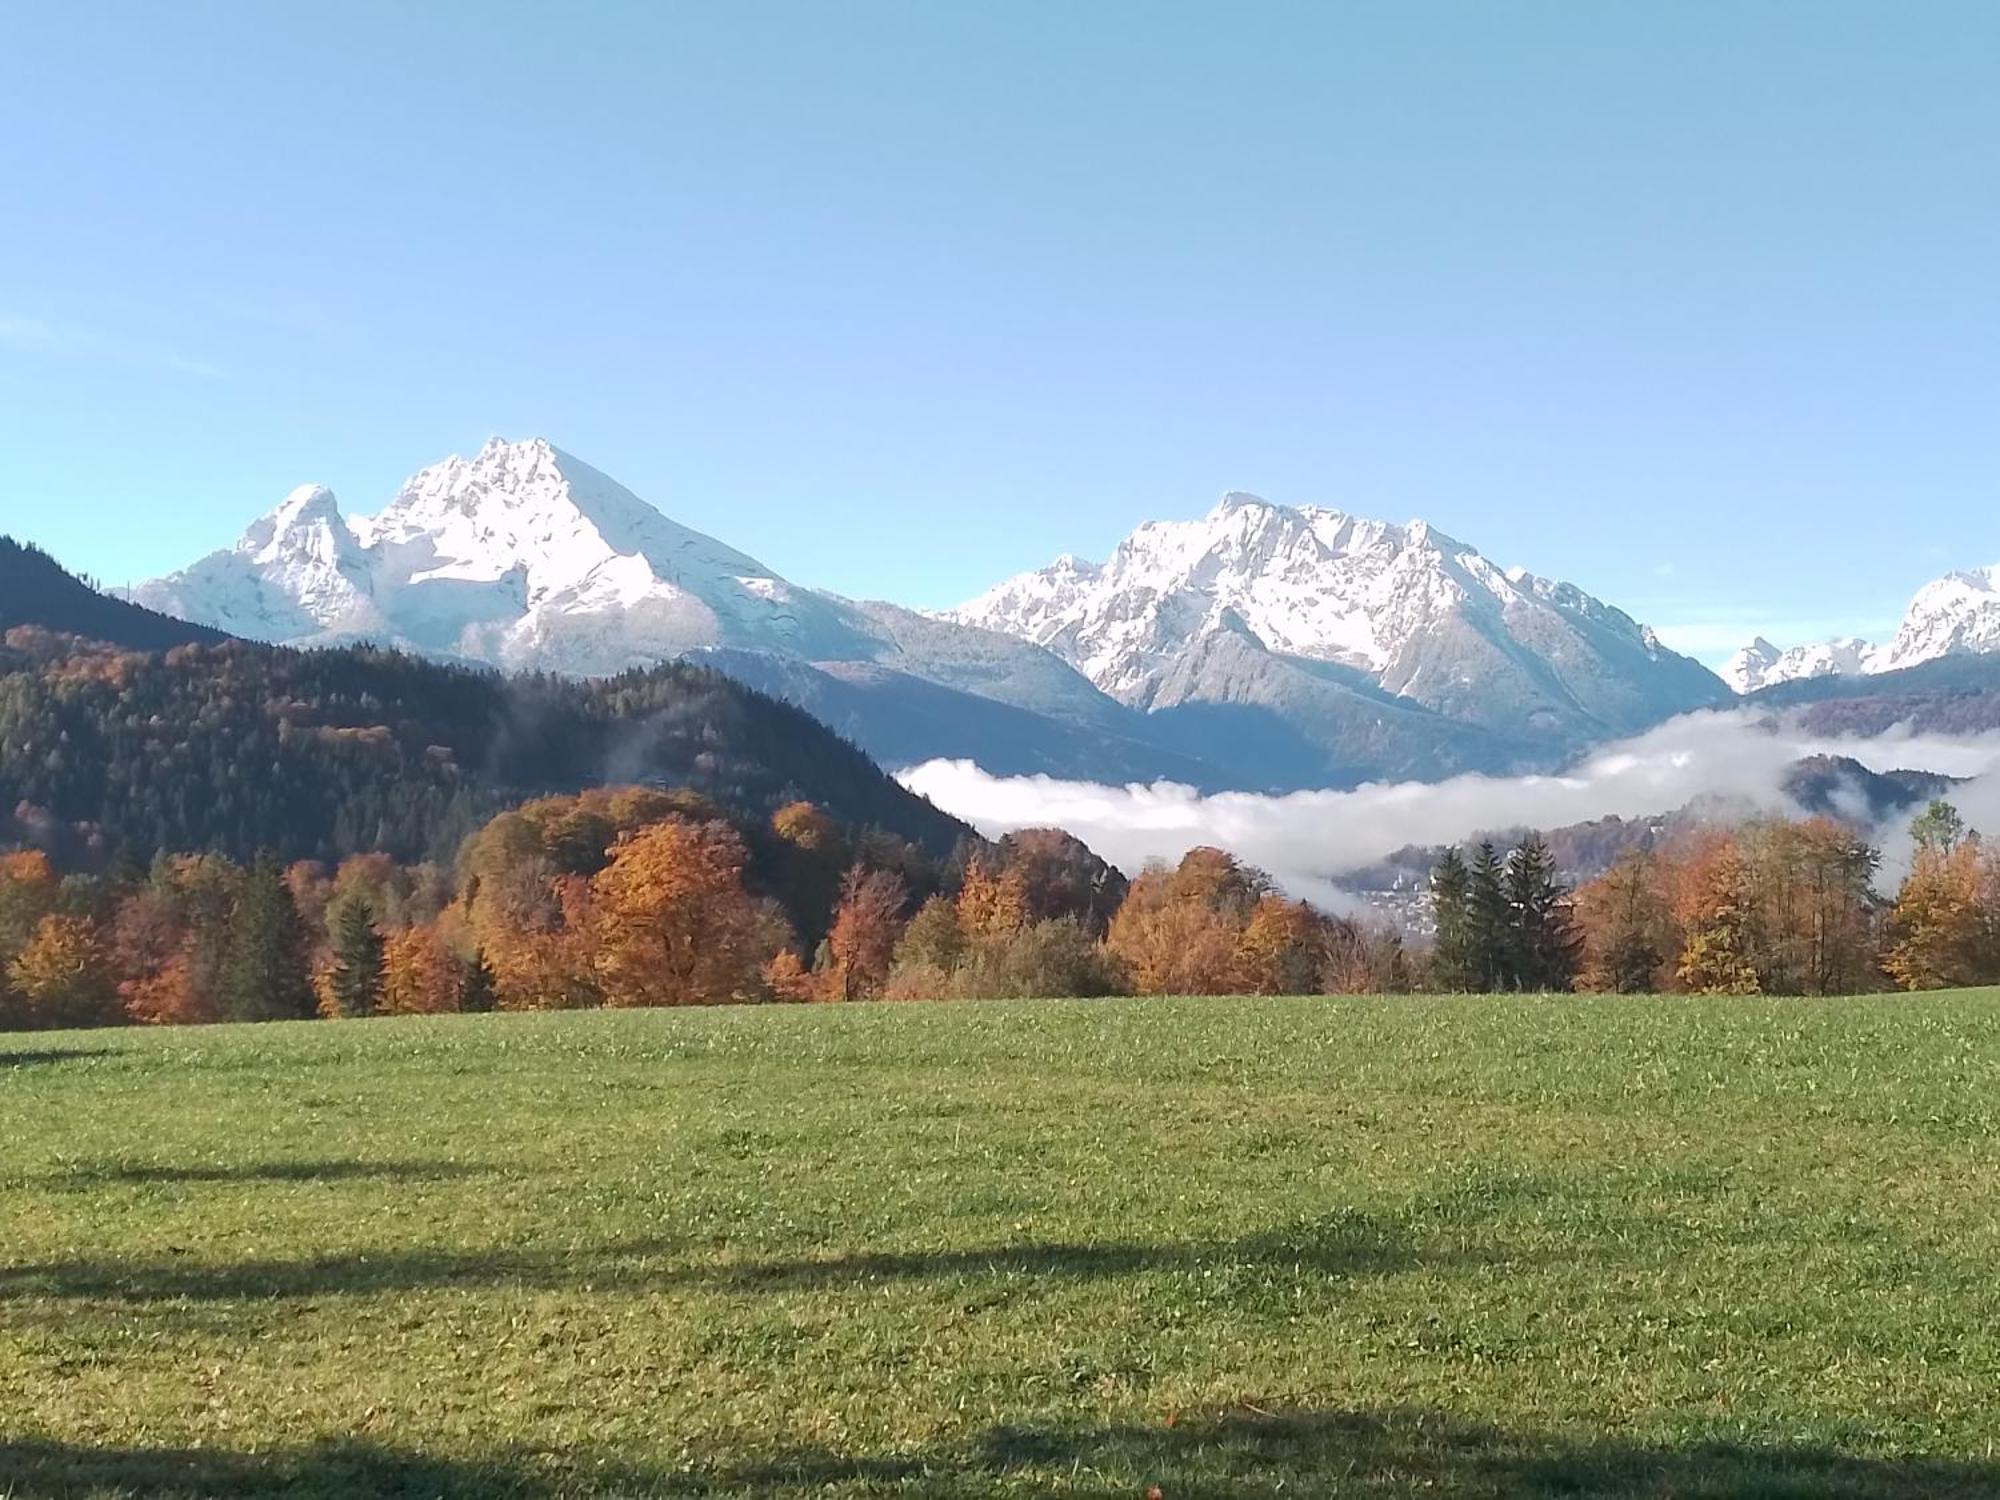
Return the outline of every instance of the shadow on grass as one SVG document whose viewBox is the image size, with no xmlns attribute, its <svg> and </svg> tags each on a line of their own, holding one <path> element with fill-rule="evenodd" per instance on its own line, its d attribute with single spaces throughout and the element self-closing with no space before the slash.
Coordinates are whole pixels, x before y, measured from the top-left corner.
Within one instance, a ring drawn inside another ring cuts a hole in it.
<svg viewBox="0 0 2000 1500">
<path fill-rule="evenodd" d="M 144 1303 L 305 1298 L 471 1286 L 641 1292 L 699 1285 L 746 1291 L 816 1288 L 890 1280 L 946 1280 L 1003 1275 L 1054 1281 L 1109 1279 L 1156 1271 L 1205 1271 L 1243 1265 L 1325 1279 L 1389 1275 L 1441 1260 L 1420 1254 L 1366 1215 L 1347 1214 L 1240 1241 L 1187 1244 L 1047 1242 L 925 1252 L 875 1251 L 825 1257 L 689 1263 L 684 1242 L 657 1239 L 577 1251 L 396 1249 L 335 1254 L 293 1260 L 137 1261 L 95 1257 L 0 1268 L 0 1302 L 66 1298 Z"/>
<path fill-rule="evenodd" d="M 322 1161 L 318 1160 L 216 1164 L 152 1164 L 118 1163 L 80 1168 L 51 1180 L 69 1185 L 126 1184 L 333 1183 L 368 1180 L 442 1180 L 479 1175 L 486 1169 L 455 1163 L 427 1161 Z"/>
<path fill-rule="evenodd" d="M 935 1251 L 867 1251 L 831 1257 L 805 1257 L 719 1265 L 698 1272 L 705 1279 L 745 1288 L 822 1286 L 889 1280 L 942 1279 L 997 1274 L 1052 1278 L 1106 1279 L 1153 1271 L 1199 1270 L 1231 1265 L 1259 1266 L 1335 1278 L 1393 1274 L 1440 1261 L 1438 1256 L 1420 1253 L 1391 1228 L 1361 1213 L 1346 1213 L 1237 1241 L 1185 1244 L 1032 1242 L 1020 1245 Z"/>
<path fill-rule="evenodd" d="M 1462 1422 L 1435 1412 L 1237 1412 L 1164 1427 L 996 1428 L 967 1444 L 873 1457 L 808 1447 L 672 1467 L 588 1452 L 505 1454 L 470 1461 L 352 1440 L 251 1454 L 195 1449 L 117 1449 L 26 1438 L 0 1442 L 0 1483 L 15 1500 L 45 1500 L 78 1494 L 186 1497 L 302 1496 L 553 1497 L 581 1495 L 725 1496 L 826 1494 L 967 1497 L 999 1493 L 1134 1497 L 1154 1487 L 1173 1500 L 1290 1494 L 1384 1496 L 1442 1493 L 1493 1500 L 1618 1497 L 1664 1500 L 1956 1500 L 2000 1493 L 2000 1465 L 1987 1461 L 1859 1456 L 1820 1446 L 1648 1445 L 1520 1433 Z"/>
<path fill-rule="evenodd" d="M 113 1048 L 63 1048 L 0 1050 L 0 1070 L 51 1065 L 111 1055 Z"/>
</svg>

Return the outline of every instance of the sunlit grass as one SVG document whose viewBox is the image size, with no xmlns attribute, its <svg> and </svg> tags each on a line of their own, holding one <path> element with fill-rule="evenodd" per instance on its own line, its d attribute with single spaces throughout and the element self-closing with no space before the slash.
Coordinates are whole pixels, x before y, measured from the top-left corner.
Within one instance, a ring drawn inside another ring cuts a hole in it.
<svg viewBox="0 0 2000 1500">
<path fill-rule="evenodd" d="M 0 1495 L 183 1494 L 1144 1495 L 1914 1495 L 2000 1493 L 1993 1394 L 2000 1360 L 2000 996 L 1814 1002 L 1668 999 L 1210 1000 L 833 1007 L 478 1017 L 0 1038 Z"/>
</svg>

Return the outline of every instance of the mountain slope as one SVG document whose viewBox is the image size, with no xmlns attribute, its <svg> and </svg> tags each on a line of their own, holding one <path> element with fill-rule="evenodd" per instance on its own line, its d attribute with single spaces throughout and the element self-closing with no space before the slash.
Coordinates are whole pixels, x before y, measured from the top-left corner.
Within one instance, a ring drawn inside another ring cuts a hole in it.
<svg viewBox="0 0 2000 1500">
<path fill-rule="evenodd" d="M 1795 722 L 1808 732 L 1833 735 L 1878 735 L 1902 728 L 1919 733 L 1968 734 L 2000 730 L 2000 654 L 1943 656 L 1906 669 L 1858 675 L 1828 675 L 1775 684 L 1748 697 L 1749 706 L 1795 711 Z"/>
<path fill-rule="evenodd" d="M 804 798 L 850 826 L 884 828 L 943 857 L 969 830 L 904 788 L 857 749 L 792 705 L 776 702 L 704 667 L 678 662 L 587 683 L 544 676 L 509 678 L 361 646 L 300 652 L 241 642 L 117 660 L 117 670 L 77 670 L 105 650 L 44 637 L 0 650 L 0 809 L 22 808 L 38 824 L 69 828 L 69 840 L 144 861 L 159 851 L 212 849 L 244 860 L 266 850 L 283 857 L 329 860 L 375 849 L 405 859 L 448 857 L 458 838 L 498 808 L 537 794 L 632 782 L 694 790 L 753 826 L 784 802 Z"/>
<path fill-rule="evenodd" d="M 37 548 L 0 535 L 0 633 L 21 626 L 34 626 L 139 650 L 158 650 L 191 643 L 218 643 L 226 638 L 220 631 L 165 615 L 104 595 L 70 573 Z"/>
<path fill-rule="evenodd" d="M 1473 549 L 1420 522 L 1399 526 L 1314 507 L 1294 509 L 1233 492 L 1202 520 L 1142 525 L 1102 565 L 1065 557 L 1041 571 L 1017 576 L 947 614 L 955 621 L 1007 632 L 1052 650 L 1114 698 L 1147 709 L 1254 698 L 1325 733 L 1365 715 L 1387 733 L 1386 707 L 1432 713 L 1529 757 L 1554 754 L 1728 698 L 1727 688 L 1701 665 L 1668 650 L 1630 618 L 1575 588 L 1519 571 L 1503 572 Z M 1338 705 L 1300 685 L 1305 678 L 1376 695 L 1364 705 Z M 1282 663 L 1293 668 L 1284 691 L 1266 685 Z"/>
</svg>

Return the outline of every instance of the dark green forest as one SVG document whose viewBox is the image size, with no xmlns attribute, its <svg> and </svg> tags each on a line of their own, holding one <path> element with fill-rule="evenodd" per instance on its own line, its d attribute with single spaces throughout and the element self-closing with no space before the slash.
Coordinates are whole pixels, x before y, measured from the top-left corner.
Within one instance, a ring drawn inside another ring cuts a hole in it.
<svg viewBox="0 0 2000 1500">
<path fill-rule="evenodd" d="M 847 826 L 883 829 L 943 856 L 968 830 L 900 786 L 858 750 L 797 709 L 754 692 L 708 669 L 677 662 L 588 683 L 538 676 L 509 678 L 368 647 L 298 651 L 234 641 L 143 654 L 79 641 L 35 628 L 14 628 L 0 647 L 0 821 L 0 841 L 36 844 L 69 868 L 100 868 L 114 860 L 142 863 L 165 851 L 332 861 L 376 851 L 400 861 L 448 858 L 464 836 L 501 808 L 532 796 L 618 782 L 693 789 L 730 814 L 750 822 L 793 800 L 813 801 Z"/>
</svg>

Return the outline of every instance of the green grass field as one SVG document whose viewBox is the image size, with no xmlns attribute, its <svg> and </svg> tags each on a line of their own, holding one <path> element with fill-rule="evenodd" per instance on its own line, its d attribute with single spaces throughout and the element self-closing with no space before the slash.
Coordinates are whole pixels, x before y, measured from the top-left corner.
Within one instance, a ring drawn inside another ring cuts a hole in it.
<svg viewBox="0 0 2000 1500">
<path fill-rule="evenodd" d="M 1885 1496 L 2000 1495 L 2000 994 L 1814 1002 L 1569 999 L 1158 1001 L 786 1008 L 479 1017 L 0 1038 L 0 1495 L 1049 1495 Z"/>
</svg>

